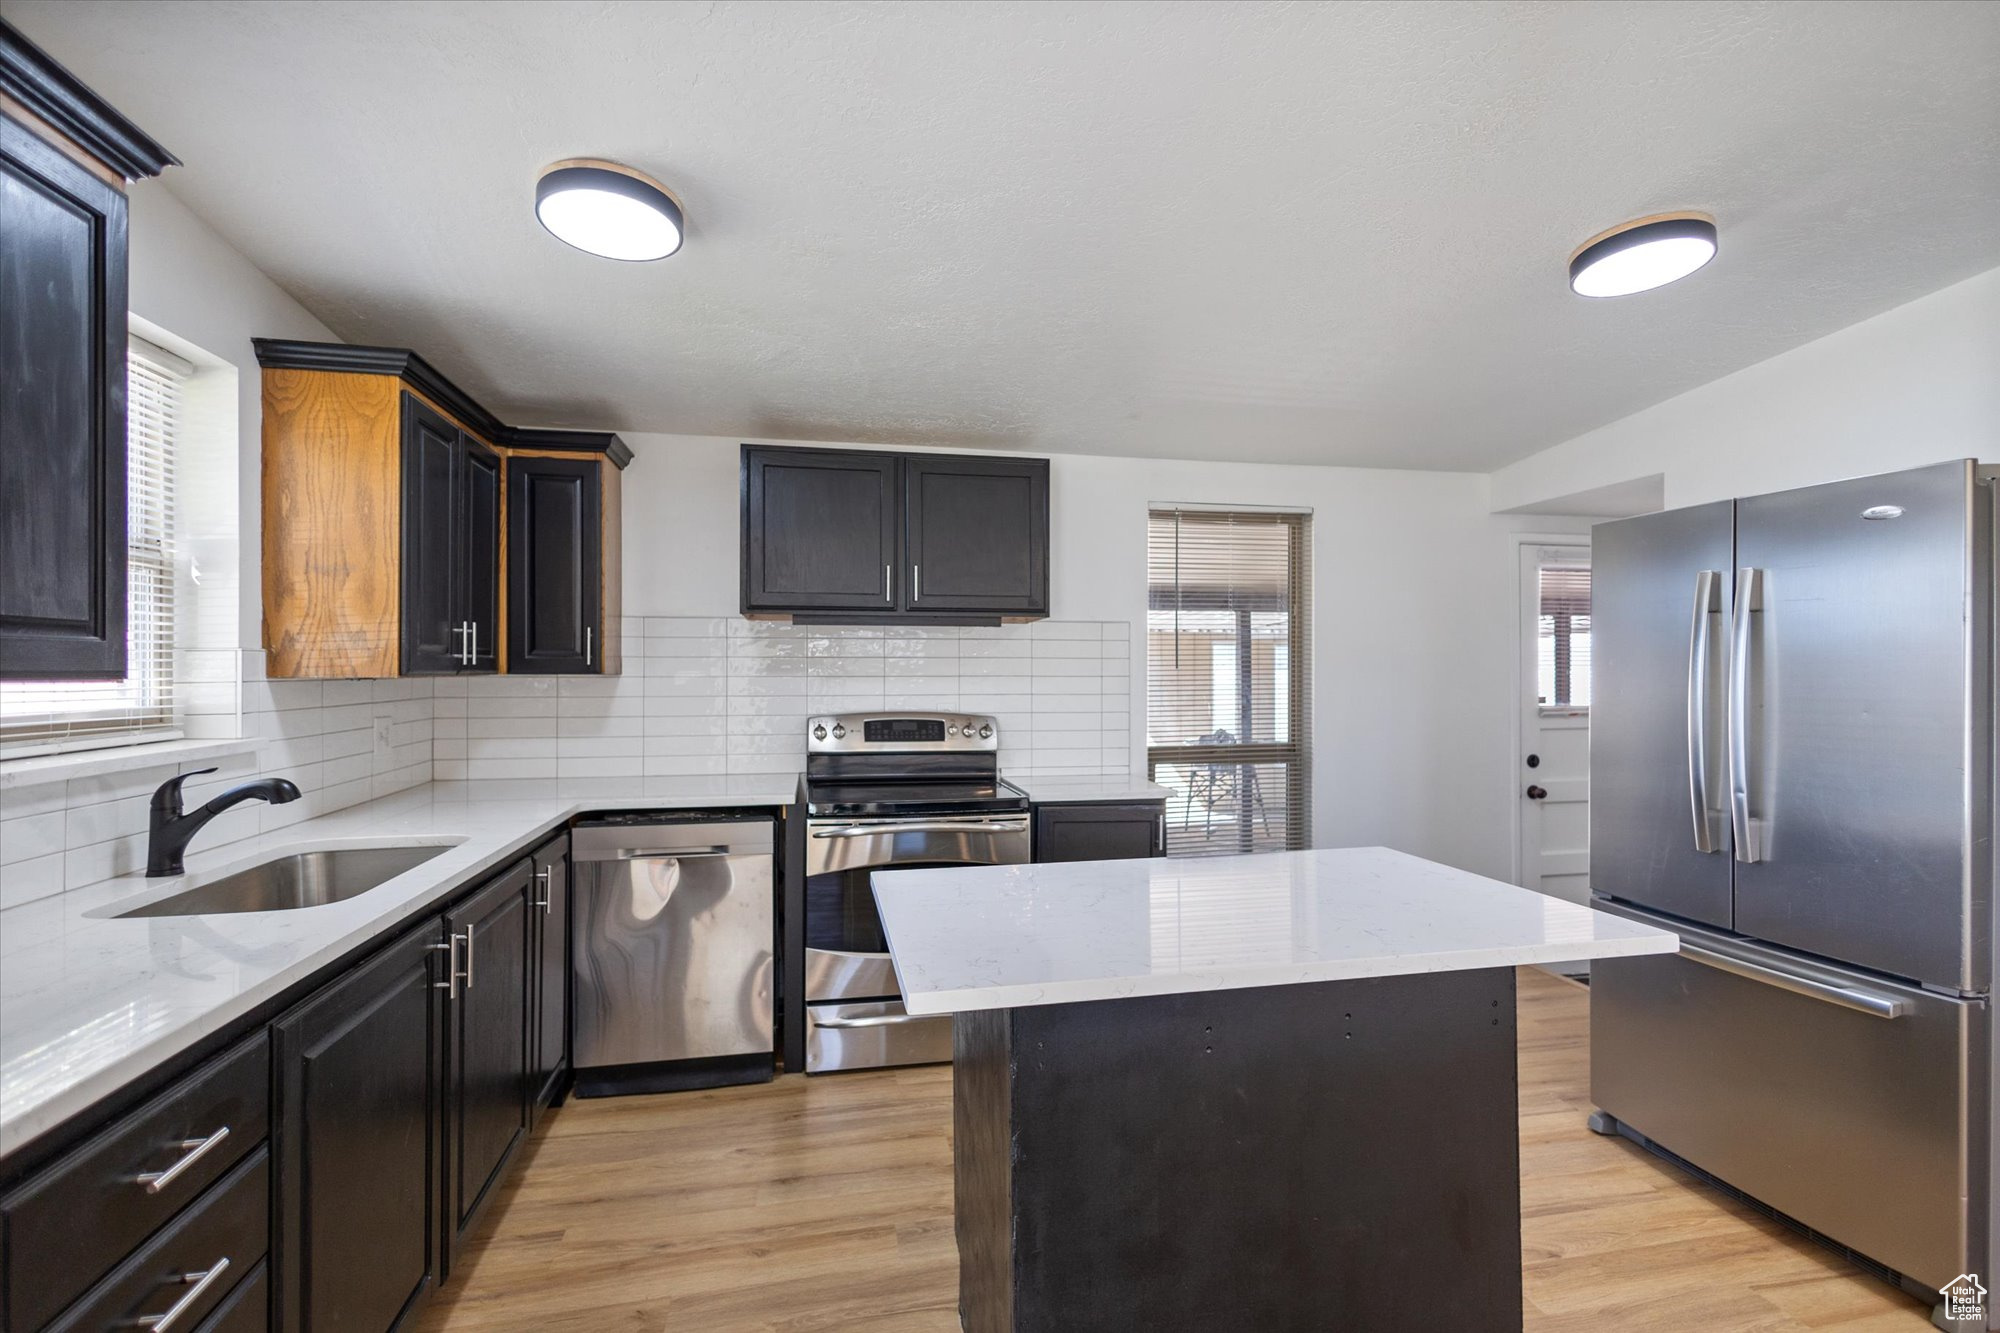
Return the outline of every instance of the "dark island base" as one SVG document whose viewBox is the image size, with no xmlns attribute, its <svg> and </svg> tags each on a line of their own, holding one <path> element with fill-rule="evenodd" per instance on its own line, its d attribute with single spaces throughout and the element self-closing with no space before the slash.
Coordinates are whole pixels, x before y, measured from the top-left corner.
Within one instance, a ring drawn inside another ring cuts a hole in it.
<svg viewBox="0 0 2000 1333">
<path fill-rule="evenodd" d="M 1522 1329 L 1514 971 L 1489 969 L 963 1013 L 955 1019 L 956 1230 L 961 1262 L 960 1315 L 966 1333 L 1291 1331 L 1500 1333 Z"/>
</svg>

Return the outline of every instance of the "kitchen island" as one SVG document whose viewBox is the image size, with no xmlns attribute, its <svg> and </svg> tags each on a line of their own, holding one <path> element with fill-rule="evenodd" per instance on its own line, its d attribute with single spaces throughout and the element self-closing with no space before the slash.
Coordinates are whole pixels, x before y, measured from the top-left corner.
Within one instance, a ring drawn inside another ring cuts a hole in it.
<svg viewBox="0 0 2000 1333">
<path fill-rule="evenodd" d="M 1675 951 L 1675 935 L 1380 847 L 1187 860 L 1148 860 L 920 870 L 877 875 L 875 894 L 910 1013 L 954 1013 L 954 1123 L 961 1322 L 968 1333 L 1039 1333 L 1043 1330 L 1386 1329 L 1518 1330 L 1521 1325 L 1514 967 Z"/>
</svg>

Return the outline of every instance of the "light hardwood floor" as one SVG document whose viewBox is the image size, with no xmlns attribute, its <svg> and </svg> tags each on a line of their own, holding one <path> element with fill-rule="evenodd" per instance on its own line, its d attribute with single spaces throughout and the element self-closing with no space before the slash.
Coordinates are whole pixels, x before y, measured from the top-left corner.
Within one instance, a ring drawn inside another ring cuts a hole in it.
<svg viewBox="0 0 2000 1333">
<path fill-rule="evenodd" d="M 943 1333 L 956 1331 L 949 1069 L 931 1068 L 790 1079 L 748 1089 L 571 1103 L 553 1114 L 420 1327 L 422 1331 L 631 1330 L 638 1333 L 803 1333 L 832 1329 Z M 1920 1333 L 1929 1326 L 1923 1307 L 1627 1144 L 1587 1132 L 1587 991 L 1527 968 L 1520 973 L 1520 1101 L 1526 1325 L 1533 1333 L 1622 1331 Z"/>
</svg>

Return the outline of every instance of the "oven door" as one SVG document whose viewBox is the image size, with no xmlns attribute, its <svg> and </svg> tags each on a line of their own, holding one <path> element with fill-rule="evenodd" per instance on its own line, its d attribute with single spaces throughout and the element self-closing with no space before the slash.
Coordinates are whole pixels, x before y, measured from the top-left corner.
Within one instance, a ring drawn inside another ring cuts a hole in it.
<svg viewBox="0 0 2000 1333">
<path fill-rule="evenodd" d="M 872 1000 L 898 997 L 899 990 L 873 894 L 872 873 L 879 869 L 1027 863 L 1030 858 L 1030 818 L 1025 813 L 1000 816 L 957 816 L 915 819 L 816 819 L 808 822 L 807 844 L 805 997 L 808 1003 L 831 1000 Z"/>
</svg>

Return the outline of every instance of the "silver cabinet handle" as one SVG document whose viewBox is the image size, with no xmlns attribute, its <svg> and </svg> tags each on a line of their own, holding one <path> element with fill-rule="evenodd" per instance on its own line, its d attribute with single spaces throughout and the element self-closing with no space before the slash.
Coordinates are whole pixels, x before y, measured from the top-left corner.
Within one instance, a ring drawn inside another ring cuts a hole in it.
<svg viewBox="0 0 2000 1333">
<path fill-rule="evenodd" d="M 884 589 L 885 603 L 893 603 L 892 584 L 892 565 L 884 564 Z"/>
<path fill-rule="evenodd" d="M 1710 733 L 1710 670 L 1712 646 L 1712 619 L 1720 610 L 1719 571 L 1701 570 L 1697 574 L 1688 656 L 1687 699 L 1687 755 L 1690 805 L 1695 849 L 1703 854 L 1716 851 L 1715 822 L 1711 816 L 1708 794 L 1708 737 Z"/>
<path fill-rule="evenodd" d="M 913 563 L 912 570 L 913 585 L 912 590 L 912 603 L 921 599 L 920 565 Z"/>
<path fill-rule="evenodd" d="M 547 914 L 551 909 L 552 883 L 552 867 L 543 867 L 536 872 L 535 879 L 540 888 L 540 895 L 533 905 L 541 908 Z"/>
<path fill-rule="evenodd" d="M 180 1140 L 175 1146 L 183 1150 L 183 1155 L 171 1166 L 164 1171 L 142 1173 L 136 1177 L 136 1183 L 142 1185 L 148 1194 L 157 1194 L 170 1185 L 203 1157 L 224 1141 L 230 1134 L 229 1126 L 224 1125 L 204 1138 Z"/>
<path fill-rule="evenodd" d="M 1832 984 L 1794 975 L 1692 945 L 1683 941 L 1681 953 L 1693 961 L 1709 967 L 1797 994 L 1883 1019 L 1896 1019 L 1910 1012 L 1914 1006 L 1904 998 L 1855 987 Z"/>
<path fill-rule="evenodd" d="M 191 1271 L 183 1274 L 177 1281 L 189 1285 L 189 1290 L 167 1310 L 163 1314 L 143 1316 L 134 1321 L 140 1327 L 151 1329 L 155 1333 L 169 1333 L 176 1320 L 199 1302 L 206 1293 L 231 1267 L 228 1257 L 221 1257 L 205 1271 Z"/>
<path fill-rule="evenodd" d="M 942 821 L 932 822 L 901 822 L 877 824 L 858 824 L 838 828 L 813 830 L 811 836 L 818 839 L 864 837 L 880 834 L 893 834 L 909 832 L 929 832 L 998 833 L 1027 831 L 1028 820 L 1024 819 L 979 823 Z"/>
<path fill-rule="evenodd" d="M 478 622 L 470 622 L 470 645 L 468 665 L 477 666 L 479 657 L 479 645 Z"/>
<path fill-rule="evenodd" d="M 433 983 L 433 988 L 447 990 L 449 998 L 454 1000 L 458 998 L 460 980 L 470 986 L 470 929 L 463 936 L 455 932 L 449 935 L 447 941 L 429 946 L 433 950 L 448 952 L 447 980 Z M 459 968 L 459 946 L 463 942 L 467 949 L 467 969 L 462 973 Z"/>
<path fill-rule="evenodd" d="M 456 640 L 458 645 L 451 655 L 460 665 L 465 665 L 467 661 L 465 644 L 468 626 L 466 622 L 461 622 L 451 630 L 451 636 Z"/>
<path fill-rule="evenodd" d="M 1751 736 L 1750 707 L 1753 629 L 1752 616 L 1762 613 L 1763 570 L 1747 567 L 1739 570 L 1736 589 L 1731 656 L 1729 666 L 1729 727 L 1730 805 L 1736 861 L 1750 864 L 1763 860 L 1762 831 L 1752 812 L 1750 794 Z"/>
<path fill-rule="evenodd" d="M 584 654 L 586 666 L 593 666 L 593 629 L 586 626 L 584 640 Z"/>
</svg>

